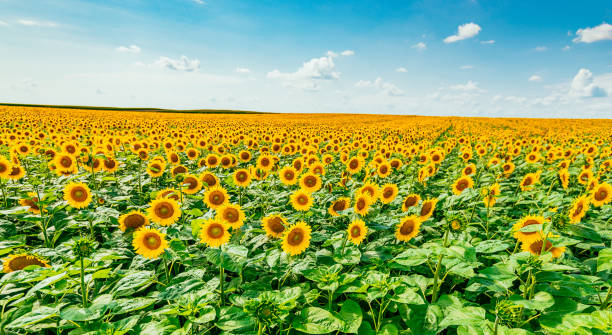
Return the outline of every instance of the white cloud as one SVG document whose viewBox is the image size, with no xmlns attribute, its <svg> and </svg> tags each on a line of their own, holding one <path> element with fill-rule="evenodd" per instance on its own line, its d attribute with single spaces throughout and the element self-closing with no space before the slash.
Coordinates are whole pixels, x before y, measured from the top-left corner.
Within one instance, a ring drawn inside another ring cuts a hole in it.
<svg viewBox="0 0 612 335">
<path fill-rule="evenodd" d="M 453 43 L 462 40 L 474 37 L 481 31 L 481 27 L 473 22 L 471 22 L 459 26 L 456 35 L 452 35 L 445 38 L 444 41 L 446 43 Z"/>
<path fill-rule="evenodd" d="M 131 45 L 129 46 L 120 46 L 115 49 L 116 51 L 124 53 L 139 53 L 141 52 L 141 48 L 135 45 Z"/>
<path fill-rule="evenodd" d="M 564 51 L 569 51 L 570 50 L 570 46 L 568 45 L 567 45 L 561 49 Z"/>
<path fill-rule="evenodd" d="M 189 72 L 198 70 L 201 62 L 197 59 L 190 59 L 183 55 L 178 59 L 174 59 L 167 57 L 161 56 L 154 64 L 154 65 L 166 68 L 173 70 L 181 71 L 185 71 Z"/>
<path fill-rule="evenodd" d="M 607 96 L 607 92 L 601 87 L 595 84 L 592 73 L 587 69 L 581 68 L 571 82 L 569 91 L 568 95 L 571 97 L 576 98 L 603 97 Z"/>
<path fill-rule="evenodd" d="M 407 69 L 403 67 L 400 67 L 398 68 L 394 71 L 403 73 L 407 72 Z"/>
<path fill-rule="evenodd" d="M 495 40 L 484 40 L 486 41 L 482 41 L 479 43 L 484 44 L 494 44 L 495 42 Z"/>
<path fill-rule="evenodd" d="M 49 27 L 56 27 L 58 24 L 54 22 L 46 21 L 39 21 L 27 19 L 19 19 L 17 22 L 22 25 L 26 26 L 30 26 Z"/>
<path fill-rule="evenodd" d="M 598 26 L 590 28 L 578 29 L 576 32 L 577 37 L 572 41 L 576 43 L 582 42 L 585 43 L 591 43 L 599 41 L 608 40 L 612 40 L 612 25 L 608 24 L 604 22 Z"/>
<path fill-rule="evenodd" d="M 236 67 L 235 72 L 245 74 L 250 74 L 251 72 L 251 70 L 247 68 Z"/>
<path fill-rule="evenodd" d="M 423 42 L 419 42 L 411 46 L 411 48 L 413 48 L 419 51 L 423 51 L 427 49 L 427 45 Z"/>
<path fill-rule="evenodd" d="M 370 81 L 360 80 L 353 85 L 358 88 L 376 88 L 381 92 L 387 95 L 392 96 L 401 96 L 405 93 L 395 85 L 387 82 L 383 82 L 382 78 L 378 77 L 375 81 Z"/>
<path fill-rule="evenodd" d="M 0 26 L 8 26 L 9 24 L 1 20 L 0 21 Z"/>
<path fill-rule="evenodd" d="M 459 84 L 450 86 L 450 88 L 453 90 L 466 91 L 474 91 L 479 90 L 477 83 L 470 80 L 465 84 Z"/>
<path fill-rule="evenodd" d="M 202 5 L 203 5 L 206 3 L 202 0 L 191 0 L 197 4 Z"/>
<path fill-rule="evenodd" d="M 345 56 L 352 56 L 356 53 L 352 50 L 346 50 L 340 53 L 342 54 L 340 55 Z"/>
<path fill-rule="evenodd" d="M 537 52 L 542 52 L 547 50 L 548 48 L 545 46 L 538 46 L 533 49 L 533 50 Z"/>
<path fill-rule="evenodd" d="M 459 68 L 463 70 L 473 69 L 475 67 L 472 65 L 464 65 Z"/>
<path fill-rule="evenodd" d="M 335 70 L 335 64 L 333 59 L 336 54 L 330 51 L 329 51 L 325 57 L 315 58 L 303 63 L 301 67 L 296 72 L 288 73 L 281 72 L 277 69 L 267 73 L 267 77 L 273 79 L 297 80 L 314 79 L 322 79 L 326 80 L 339 79 L 340 73 Z"/>
<path fill-rule="evenodd" d="M 535 82 L 540 82 L 542 81 L 542 77 L 538 75 L 533 75 L 529 77 L 528 81 Z"/>
</svg>

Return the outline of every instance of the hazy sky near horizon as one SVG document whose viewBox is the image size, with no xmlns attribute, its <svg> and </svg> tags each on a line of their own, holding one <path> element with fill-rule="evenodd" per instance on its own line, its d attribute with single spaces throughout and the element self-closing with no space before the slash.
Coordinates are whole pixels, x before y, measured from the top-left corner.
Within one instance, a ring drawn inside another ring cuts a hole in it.
<svg viewBox="0 0 612 335">
<path fill-rule="evenodd" d="M 495 1 L 473 0 L 451 1 L 264 1 L 168 0 L 77 1 L 73 0 L 37 1 L 0 0 L 0 102 L 140 107 L 249 109 L 269 112 L 364 113 L 479 116 L 547 117 L 612 117 L 612 6 L 609 1 Z"/>
</svg>

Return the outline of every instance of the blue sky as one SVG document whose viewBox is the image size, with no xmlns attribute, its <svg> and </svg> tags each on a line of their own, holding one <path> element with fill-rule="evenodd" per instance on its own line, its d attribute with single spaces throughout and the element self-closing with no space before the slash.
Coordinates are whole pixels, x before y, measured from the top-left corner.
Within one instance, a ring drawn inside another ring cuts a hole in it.
<svg viewBox="0 0 612 335">
<path fill-rule="evenodd" d="M 34 1 L 0 0 L 0 102 L 184 108 L 229 108 L 279 112 L 324 112 L 483 116 L 568 117 L 612 117 L 612 8 L 607 1 L 349 1 L 199 1 L 193 0 L 159 1 Z"/>
</svg>

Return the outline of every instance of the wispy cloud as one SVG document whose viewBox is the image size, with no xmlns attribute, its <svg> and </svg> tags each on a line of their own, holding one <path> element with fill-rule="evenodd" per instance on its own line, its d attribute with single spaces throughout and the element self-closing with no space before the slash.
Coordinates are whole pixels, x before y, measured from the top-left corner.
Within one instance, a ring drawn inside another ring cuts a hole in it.
<svg viewBox="0 0 612 335">
<path fill-rule="evenodd" d="M 457 34 L 446 37 L 444 40 L 445 43 L 453 43 L 462 40 L 474 37 L 481 31 L 481 27 L 477 24 L 471 22 L 458 26 Z"/>
<path fill-rule="evenodd" d="M 407 70 L 405 67 L 398 67 L 396 70 L 396 72 L 404 73 L 408 71 Z"/>
<path fill-rule="evenodd" d="M 340 55 L 345 56 L 352 56 L 356 53 L 352 50 L 346 50 L 340 53 L 342 54 Z"/>
<path fill-rule="evenodd" d="M 542 52 L 547 50 L 549 49 L 545 46 L 538 46 L 533 49 L 533 50 L 537 52 Z"/>
<path fill-rule="evenodd" d="M 1 20 L 0 21 L 0 26 L 9 26 L 9 24 Z"/>
<path fill-rule="evenodd" d="M 542 81 L 542 77 L 538 75 L 533 75 L 529 77 L 528 81 L 535 82 L 540 82 Z"/>
<path fill-rule="evenodd" d="M 200 62 L 198 59 L 190 59 L 186 56 L 182 55 L 179 59 L 174 59 L 167 57 L 161 56 L 154 64 L 154 65 L 166 68 L 173 70 L 191 72 L 199 70 Z"/>
<path fill-rule="evenodd" d="M 19 19 L 17 22 L 22 25 L 26 26 L 30 26 L 35 27 L 33 26 L 44 27 L 57 27 L 58 25 L 57 23 L 49 21 L 40 21 L 29 19 Z"/>
<path fill-rule="evenodd" d="M 427 45 L 423 42 L 419 42 L 415 44 L 410 47 L 413 48 L 419 51 L 423 51 L 427 49 Z"/>
<path fill-rule="evenodd" d="M 115 49 L 116 51 L 124 53 L 139 53 L 141 52 L 141 48 L 135 45 L 131 45 L 129 46 L 120 46 Z"/>
<path fill-rule="evenodd" d="M 572 41 L 579 44 L 579 42 L 586 43 L 591 43 L 599 41 L 608 40 L 612 40 L 612 25 L 608 24 L 604 22 L 598 26 L 590 28 L 578 29 L 576 33 L 577 37 Z"/>
<path fill-rule="evenodd" d="M 463 70 L 473 69 L 475 67 L 472 65 L 464 65 L 459 68 Z"/>
<path fill-rule="evenodd" d="M 387 95 L 392 96 L 400 96 L 405 93 L 395 85 L 391 83 L 383 81 L 381 77 L 378 77 L 375 81 L 360 80 L 354 84 L 355 87 L 360 88 L 376 88 L 381 92 Z"/>
<path fill-rule="evenodd" d="M 480 43 L 485 45 L 488 44 L 494 44 L 495 42 L 495 40 L 484 40 L 486 41 L 481 41 Z"/>
<path fill-rule="evenodd" d="M 237 67 L 235 70 L 235 72 L 245 74 L 250 74 L 251 72 L 251 70 L 247 68 Z"/>
</svg>

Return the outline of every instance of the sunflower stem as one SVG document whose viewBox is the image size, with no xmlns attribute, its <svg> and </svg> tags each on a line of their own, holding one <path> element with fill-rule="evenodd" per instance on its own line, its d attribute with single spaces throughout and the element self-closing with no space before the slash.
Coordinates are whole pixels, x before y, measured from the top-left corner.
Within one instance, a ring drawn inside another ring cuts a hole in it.
<svg viewBox="0 0 612 335">
<path fill-rule="evenodd" d="M 221 264 L 219 267 L 219 271 L 220 289 L 220 307 L 223 306 L 224 302 L 224 269 Z"/>
<path fill-rule="evenodd" d="M 81 291 L 83 308 L 87 308 L 87 289 L 85 285 L 84 278 L 84 264 L 83 257 L 79 257 L 80 261 L 80 273 Z"/>
<path fill-rule="evenodd" d="M 139 159 L 138 179 L 139 187 L 139 195 L 142 199 L 142 185 L 141 180 L 142 176 L 142 159 Z"/>
<path fill-rule="evenodd" d="M 164 269 L 165 273 L 166 283 L 169 284 L 169 276 L 167 262 L 165 254 L 166 253 L 162 254 L 162 257 L 164 265 Z"/>
<path fill-rule="evenodd" d="M 42 199 L 40 196 L 39 188 L 37 186 L 36 188 L 36 192 L 38 200 L 39 205 L 40 204 L 39 208 L 41 217 L 41 226 L 43 234 L 45 245 L 48 249 L 50 246 L 46 228 L 47 228 L 46 223 L 44 212 L 44 206 L 42 203 Z"/>
<path fill-rule="evenodd" d="M 2 185 L 2 192 L 4 203 L 5 208 L 8 208 L 8 205 L 6 195 L 5 187 L 7 183 L 5 182 L 3 182 Z"/>
<path fill-rule="evenodd" d="M 608 308 L 608 306 L 610 299 L 612 296 L 612 286 L 610 286 L 607 293 L 606 297 L 603 303 L 601 304 L 600 309 L 600 310 L 604 310 Z"/>
<path fill-rule="evenodd" d="M 439 286 L 441 286 L 442 282 L 438 283 L 440 274 L 442 259 L 443 261 L 443 253 L 440 253 L 437 263 L 436 268 L 434 273 L 434 277 L 433 290 L 431 301 L 432 304 L 436 302 L 438 297 L 439 290 Z M 444 241 L 443 246 L 445 248 L 447 247 L 448 237 L 448 231 L 445 231 Z"/>
</svg>

